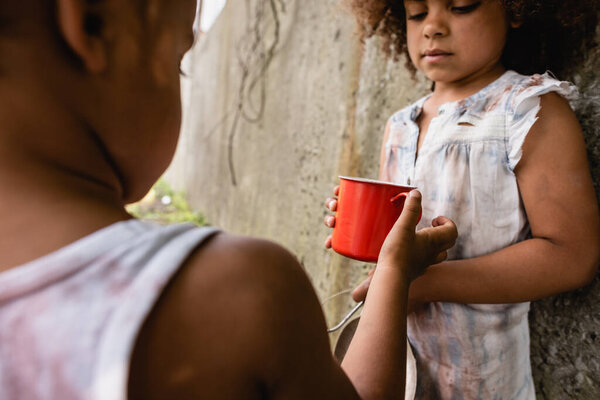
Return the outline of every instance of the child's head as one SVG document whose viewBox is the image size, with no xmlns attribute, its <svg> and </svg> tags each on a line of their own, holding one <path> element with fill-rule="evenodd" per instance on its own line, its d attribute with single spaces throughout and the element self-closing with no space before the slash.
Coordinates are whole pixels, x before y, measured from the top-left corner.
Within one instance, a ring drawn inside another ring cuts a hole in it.
<svg viewBox="0 0 600 400">
<path fill-rule="evenodd" d="M 99 181 L 114 180 L 124 202 L 133 201 L 143 196 L 168 165 L 174 152 L 180 124 L 179 62 L 194 40 L 192 27 L 196 11 L 196 0 L 20 0 L 0 2 L 0 85 L 3 89 L 2 105 L 10 104 L 14 111 L 2 115 L 4 128 L 0 140 L 23 149 L 14 149 L 14 153 L 25 154 L 30 158 L 39 155 L 47 162 Z M 9 124 L 15 129 L 5 129 Z"/>
<path fill-rule="evenodd" d="M 384 0 L 348 0 L 351 8 L 358 20 L 361 39 L 365 39 L 374 35 L 382 37 L 383 49 L 387 55 L 396 59 L 399 54 L 409 55 L 409 41 L 412 35 L 410 25 L 415 19 L 407 19 L 418 13 L 427 12 L 428 7 L 444 6 L 449 15 L 456 15 L 455 21 L 459 21 L 460 13 L 474 7 L 481 11 L 485 8 L 498 7 L 502 10 L 503 24 L 499 24 L 493 29 L 502 29 L 502 25 L 506 25 L 505 44 L 501 56 L 501 62 L 504 67 L 524 74 L 541 73 L 549 69 L 560 76 L 577 62 L 582 55 L 584 46 L 593 43 L 597 21 L 597 14 L 600 7 L 598 0 L 412 0 L 408 1 Z M 483 40 L 475 31 L 472 36 L 474 41 Z M 407 59 L 407 67 L 414 72 L 415 66 Z M 490 42 L 489 46 L 497 46 L 497 43 Z"/>
</svg>

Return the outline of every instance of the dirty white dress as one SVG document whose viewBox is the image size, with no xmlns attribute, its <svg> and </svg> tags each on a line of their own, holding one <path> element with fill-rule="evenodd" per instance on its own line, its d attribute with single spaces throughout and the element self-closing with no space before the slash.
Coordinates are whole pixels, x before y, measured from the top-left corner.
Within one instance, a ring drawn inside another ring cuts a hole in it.
<svg viewBox="0 0 600 400">
<path fill-rule="evenodd" d="M 573 85 L 553 79 L 549 74 L 528 76 L 509 71 L 471 97 L 459 101 L 447 103 L 439 107 L 437 116 L 433 118 L 417 158 L 416 151 L 419 129 L 416 122 L 426 97 L 392 115 L 382 179 L 402 184 L 417 186 L 423 194 L 423 217 L 418 227 L 430 226 L 432 219 L 441 214 L 456 221 L 459 235 L 456 245 L 449 253 L 449 259 L 463 259 L 485 255 L 526 239 L 530 231 L 526 215 L 521 201 L 514 170 L 521 157 L 523 141 L 536 119 L 540 106 L 540 95 L 554 91 L 571 100 L 577 94 Z M 476 305 L 449 303 L 431 303 L 424 311 L 410 315 L 408 331 L 417 364 L 417 399 L 506 399 L 527 400 L 535 398 L 529 355 L 528 303 L 514 304 Z"/>
<path fill-rule="evenodd" d="M 190 225 L 160 226 L 137 220 L 128 220 L 111 225 L 33 262 L 4 272 L 0 276 L 0 399 L 13 400 L 126 400 L 130 359 L 139 330 L 171 277 L 177 272 L 191 252 L 217 231 L 212 228 L 197 228 Z"/>
</svg>

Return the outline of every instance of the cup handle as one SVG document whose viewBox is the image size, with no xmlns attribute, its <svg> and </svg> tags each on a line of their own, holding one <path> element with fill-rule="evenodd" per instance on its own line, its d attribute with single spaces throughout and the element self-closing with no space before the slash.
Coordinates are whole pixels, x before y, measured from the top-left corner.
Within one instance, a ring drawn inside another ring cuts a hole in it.
<svg viewBox="0 0 600 400">
<path fill-rule="evenodd" d="M 404 203 L 408 195 L 408 193 L 404 192 L 402 192 L 390 199 L 390 201 L 394 206 L 399 207 L 403 206 Z"/>
</svg>

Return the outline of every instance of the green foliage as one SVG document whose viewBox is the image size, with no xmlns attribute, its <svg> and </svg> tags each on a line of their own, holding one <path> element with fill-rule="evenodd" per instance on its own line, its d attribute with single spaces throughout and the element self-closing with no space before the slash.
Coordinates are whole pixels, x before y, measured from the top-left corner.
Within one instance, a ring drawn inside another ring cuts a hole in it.
<svg viewBox="0 0 600 400">
<path fill-rule="evenodd" d="M 131 204 L 126 207 L 127 211 L 132 215 L 137 218 L 148 220 L 163 224 L 180 223 L 184 222 L 191 223 L 201 226 L 209 225 L 203 216 L 200 212 L 192 210 L 183 192 L 174 191 L 166 181 L 161 177 L 145 197 L 141 201 Z"/>
</svg>

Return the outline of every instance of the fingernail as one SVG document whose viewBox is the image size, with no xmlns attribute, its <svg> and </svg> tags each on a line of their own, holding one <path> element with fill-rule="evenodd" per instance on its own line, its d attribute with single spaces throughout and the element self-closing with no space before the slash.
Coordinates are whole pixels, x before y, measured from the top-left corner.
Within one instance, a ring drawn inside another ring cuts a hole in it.
<svg viewBox="0 0 600 400">
<path fill-rule="evenodd" d="M 420 199 L 421 197 L 421 193 L 417 190 L 412 190 L 409 194 L 410 197 L 416 199 Z"/>
</svg>

